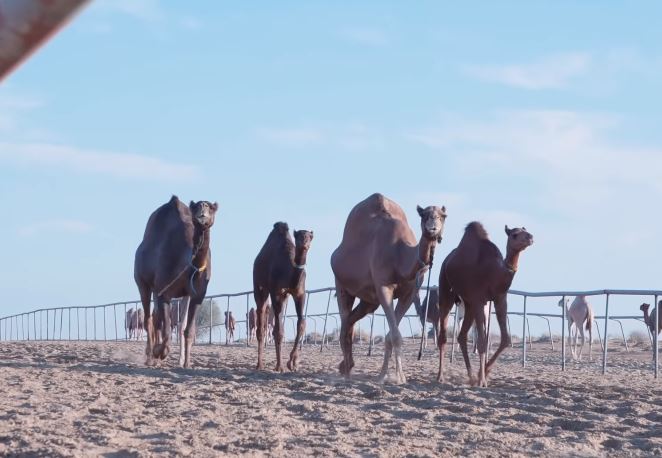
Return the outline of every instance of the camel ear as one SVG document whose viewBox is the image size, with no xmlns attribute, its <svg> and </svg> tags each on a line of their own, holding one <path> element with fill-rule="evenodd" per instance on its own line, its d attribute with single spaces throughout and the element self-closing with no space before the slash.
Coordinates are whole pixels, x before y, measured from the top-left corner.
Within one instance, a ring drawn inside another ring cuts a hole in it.
<svg viewBox="0 0 662 458">
<path fill-rule="evenodd" d="M 446 214 L 444 213 L 446 213 L 446 208 L 447 207 L 443 206 L 441 208 L 442 213 Z"/>
<path fill-rule="evenodd" d="M 424 209 L 418 205 L 417 206 L 417 211 L 420 217 L 423 217 L 424 215 Z"/>
<path fill-rule="evenodd" d="M 211 207 L 215 213 L 218 209 L 218 204 L 219 203 L 215 202 L 211 205 Z"/>
<path fill-rule="evenodd" d="M 507 225 L 505 225 L 505 232 L 509 237 L 510 233 L 511 235 L 512 229 L 509 229 Z"/>
<path fill-rule="evenodd" d="M 195 203 L 192 199 L 189 204 L 189 208 L 192 209 L 194 208 L 195 204 Z"/>
<path fill-rule="evenodd" d="M 310 236 L 311 240 L 315 237 L 314 236 L 312 229 L 310 232 Z"/>
</svg>

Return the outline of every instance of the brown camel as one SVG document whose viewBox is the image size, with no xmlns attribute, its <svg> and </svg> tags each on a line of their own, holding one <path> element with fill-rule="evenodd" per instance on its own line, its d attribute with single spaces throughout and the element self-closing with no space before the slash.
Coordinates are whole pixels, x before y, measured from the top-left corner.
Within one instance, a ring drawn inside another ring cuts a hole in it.
<svg viewBox="0 0 662 458">
<path fill-rule="evenodd" d="M 171 299 L 179 297 L 186 297 L 181 326 L 185 339 L 180 342 L 180 365 L 190 368 L 190 350 L 195 338 L 195 313 L 204 298 L 211 275 L 210 230 L 214 222 L 218 204 L 205 201 L 192 202 L 187 206 L 174 195 L 169 201 L 153 212 L 147 223 L 143 240 L 137 249 L 135 257 L 134 276 L 139 290 L 144 311 L 144 326 L 147 333 L 146 356 L 148 365 L 154 364 L 153 358 L 165 359 L 169 352 L 171 309 Z M 157 319 L 152 316 L 150 299 L 153 294 Z"/>
<path fill-rule="evenodd" d="M 236 325 L 236 321 L 231 312 L 225 311 L 224 314 L 225 318 L 226 340 L 226 344 L 228 341 L 234 342 L 234 333 Z"/>
<path fill-rule="evenodd" d="M 131 341 L 136 334 L 136 320 L 133 316 L 138 312 L 131 308 L 126 312 L 125 321 L 125 326 L 128 339 Z"/>
<path fill-rule="evenodd" d="M 382 384 L 386 379 L 391 352 L 395 349 L 396 383 L 406 383 L 401 361 L 402 337 L 397 326 L 409 308 L 417 291 L 417 279 L 422 280 L 422 275 L 431 263 L 435 247 L 440 241 L 446 217 L 445 207 L 430 206 L 424 209 L 418 206 L 417 210 L 421 220 L 422 237 L 418 244 L 400 205 L 380 194 L 374 194 L 359 203 L 351 210 L 346 223 L 341 243 L 331 256 L 331 266 L 334 272 L 338 304 L 341 318 L 340 342 L 344 358 L 338 369 L 348 378 L 354 365 L 352 350 L 354 324 L 369 313 L 373 313 L 381 304 L 386 316 L 390 331 L 386 337 L 384 360 L 379 380 Z M 357 296 L 360 300 L 356 308 L 352 308 Z M 394 299 L 399 299 L 395 311 L 393 304 Z"/>
<path fill-rule="evenodd" d="M 459 244 L 445 259 L 441 268 L 439 280 L 440 310 L 439 345 L 439 371 L 437 377 L 438 381 L 444 381 L 443 365 L 447 340 L 446 329 L 449 314 L 457 296 L 465 303 L 465 314 L 459 334 L 458 339 L 469 376 L 471 385 L 487 386 L 487 376 L 500 353 L 511 343 L 507 327 L 507 293 L 518 267 L 519 254 L 533 243 L 533 236 L 523 228 L 505 229 L 508 239 L 505 260 L 496 245 L 489 240 L 487 232 L 479 222 L 473 222 L 466 226 L 464 235 Z M 485 307 L 488 301 L 493 301 L 501 336 L 500 345 L 490 360 L 486 362 L 487 341 Z M 477 329 L 480 364 L 477 381 L 473 378 L 467 350 L 467 334 L 474 321 Z"/>
<path fill-rule="evenodd" d="M 658 330 L 662 331 L 662 314 L 658 314 L 658 310 L 662 305 L 662 300 L 659 300 L 656 309 L 655 307 L 649 315 L 650 304 L 644 303 L 640 306 L 640 310 L 642 310 L 644 315 L 644 321 L 648 328 L 653 339 L 654 344 L 658 342 L 658 337 L 656 337 L 655 328 L 655 322 L 656 316 L 658 319 Z M 655 348 L 652 349 L 655 351 Z"/>
<path fill-rule="evenodd" d="M 296 371 L 298 363 L 298 353 L 299 343 L 305 331 L 304 308 L 305 286 L 306 273 L 305 268 L 307 255 L 313 238 L 313 232 L 305 230 L 294 231 L 294 241 L 292 240 L 287 223 L 276 222 L 264 245 L 255 259 L 253 270 L 254 297 L 256 302 L 257 324 L 258 356 L 257 369 L 263 369 L 263 342 L 267 314 L 266 303 L 270 296 L 275 318 L 273 332 L 276 350 L 276 365 L 275 370 L 282 372 L 281 357 L 281 349 L 284 332 L 283 325 L 283 316 L 284 308 L 288 295 L 293 295 L 297 316 L 297 331 L 293 349 L 286 367 L 292 371 Z"/>
<path fill-rule="evenodd" d="M 248 340 L 250 344 L 255 338 L 256 334 L 257 316 L 255 308 L 251 307 L 247 315 L 246 319 L 248 330 Z"/>
</svg>

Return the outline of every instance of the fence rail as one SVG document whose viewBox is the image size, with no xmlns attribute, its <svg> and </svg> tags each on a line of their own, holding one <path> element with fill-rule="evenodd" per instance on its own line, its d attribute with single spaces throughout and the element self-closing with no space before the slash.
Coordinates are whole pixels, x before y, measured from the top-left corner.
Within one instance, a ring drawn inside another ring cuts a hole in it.
<svg viewBox="0 0 662 458">
<path fill-rule="evenodd" d="M 135 300 L 88 306 L 41 308 L 0 318 L 0 341 L 21 340 L 92 340 L 115 341 L 132 339 L 126 321 L 127 311 L 141 306 L 140 302 Z M 554 341 L 550 319 L 561 319 L 561 370 L 566 369 L 566 342 L 565 335 L 566 307 L 561 307 L 561 313 L 533 313 L 527 310 L 527 299 L 552 297 L 564 299 L 570 296 L 605 296 L 605 314 L 595 316 L 594 324 L 602 350 L 602 374 L 607 372 L 609 323 L 613 321 L 619 324 L 626 352 L 629 348 L 622 323 L 623 319 L 643 322 L 641 316 L 627 315 L 609 316 L 609 296 L 652 296 L 656 307 L 662 290 L 645 290 L 603 289 L 605 290 L 533 292 L 510 290 L 509 295 L 522 297 L 522 312 L 509 311 L 507 315 L 510 333 L 510 317 L 522 317 L 522 367 L 527 365 L 527 335 L 530 349 L 532 342 L 529 319 L 534 317 L 546 320 L 551 346 L 554 351 Z M 330 308 L 335 287 L 306 290 L 304 317 L 313 323 L 313 336 L 318 335 L 318 319 L 321 328 L 320 351 L 329 344 L 329 319 L 333 320 L 337 330 L 339 326 L 339 312 Z M 236 303 L 231 311 L 231 298 L 246 297 L 245 308 L 247 318 L 250 307 L 252 291 L 225 293 L 207 296 L 200 307 L 209 307 L 208 325 L 199 327 L 207 343 L 222 342 L 222 332 L 226 326 L 226 320 L 215 320 L 214 304 L 221 308 L 220 300 L 226 298 L 225 313 L 238 311 Z M 656 319 L 655 331 L 651 333 L 648 326 L 644 324 L 653 348 L 653 371 L 656 379 L 659 374 L 659 323 Z M 325 313 L 308 314 L 308 310 L 311 296 L 327 293 Z M 374 325 L 376 317 L 384 318 L 384 314 L 376 313 L 365 318 L 371 320 L 368 355 L 372 353 L 374 341 Z M 415 336 L 412 318 L 417 323 L 416 330 L 421 326 L 419 316 L 410 314 L 403 317 L 408 323 L 410 336 Z M 240 325 L 239 340 L 243 328 L 245 343 L 249 344 L 248 318 L 235 321 Z M 287 313 L 287 302 L 282 320 L 284 326 L 290 321 L 294 332 L 296 315 Z M 453 329 L 451 359 L 453 359 L 456 342 L 457 319 L 453 311 Z M 305 334 L 302 345 L 311 345 L 309 334 Z M 602 335 L 598 322 L 604 322 Z M 229 344 L 227 329 L 224 343 Z M 387 330 L 383 318 L 383 330 L 385 335 Z M 214 333 L 218 329 L 218 339 L 214 340 Z M 427 325 L 420 332 L 427 332 Z M 492 313 L 488 322 L 488 334 Z M 198 338 L 198 343 L 204 343 Z"/>
</svg>

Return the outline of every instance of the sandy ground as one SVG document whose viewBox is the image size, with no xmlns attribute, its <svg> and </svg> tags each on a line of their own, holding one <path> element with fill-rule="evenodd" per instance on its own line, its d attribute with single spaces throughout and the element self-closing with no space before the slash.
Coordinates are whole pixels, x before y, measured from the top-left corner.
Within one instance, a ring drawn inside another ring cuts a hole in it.
<svg viewBox="0 0 662 458">
<path fill-rule="evenodd" d="M 503 354 L 487 389 L 467 387 L 464 367 L 458 360 L 449 368 L 449 383 L 440 385 L 432 381 L 436 370 L 436 354 L 430 348 L 421 362 L 416 361 L 416 346 L 408 343 L 405 361 L 408 384 L 379 386 L 375 380 L 381 363 L 381 344 L 373 357 L 365 357 L 365 347 L 358 347 L 354 377 L 349 383 L 336 375 L 340 354 L 337 346 L 320 353 L 319 347 L 304 347 L 300 373 L 256 372 L 253 368 L 257 350 L 240 346 L 195 346 L 193 370 L 177 369 L 173 353 L 161 368 L 147 368 L 142 365 L 143 343 L 24 342 L 0 344 L 0 456 L 217 456 L 221 455 L 278 456 L 439 456 L 460 455 L 483 456 L 662 456 L 662 381 L 653 379 L 650 369 L 650 352 L 639 349 L 629 353 L 616 351 L 607 377 L 599 376 L 599 362 L 570 363 L 565 374 L 558 367 L 559 356 L 542 344 L 534 345 L 527 369 L 521 369 L 520 350 L 510 349 Z M 269 347 L 266 361 L 273 367 L 274 351 Z"/>
</svg>

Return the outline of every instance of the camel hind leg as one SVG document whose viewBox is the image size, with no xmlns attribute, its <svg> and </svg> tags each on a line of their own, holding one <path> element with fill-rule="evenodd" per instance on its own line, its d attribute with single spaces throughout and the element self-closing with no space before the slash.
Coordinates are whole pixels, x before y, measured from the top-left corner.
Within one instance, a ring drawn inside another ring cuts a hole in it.
<svg viewBox="0 0 662 458">
<path fill-rule="evenodd" d="M 275 316 L 274 328 L 273 333 L 276 352 L 276 365 L 274 370 L 277 372 L 283 372 L 281 356 L 282 344 L 284 334 L 283 323 L 283 317 L 284 305 L 286 297 L 280 295 L 271 293 L 271 298 L 272 306 Z"/>
<path fill-rule="evenodd" d="M 264 363 L 263 356 L 265 348 L 265 338 L 268 333 L 267 324 L 268 320 L 266 302 L 267 304 L 268 293 L 260 287 L 255 287 L 254 292 L 254 297 L 256 305 L 256 328 L 255 330 L 258 347 L 258 357 L 256 369 L 261 371 L 264 367 Z"/>
<path fill-rule="evenodd" d="M 185 351 L 186 345 L 185 340 L 184 331 L 187 327 L 188 323 L 188 313 L 190 302 L 190 296 L 186 296 L 181 300 L 179 305 L 180 309 L 179 314 L 179 322 L 177 328 L 179 339 L 180 350 L 179 363 L 180 367 L 184 367 L 185 361 Z"/>
<path fill-rule="evenodd" d="M 443 282 L 439 287 L 439 315 L 437 323 L 435 323 L 435 328 L 437 332 L 436 341 L 439 351 L 439 361 L 437 377 L 437 382 L 444 382 L 444 370 L 445 354 L 447 342 L 447 324 L 449 315 L 454 303 L 453 298 L 454 300 L 453 294 Z"/>
<path fill-rule="evenodd" d="M 470 385 L 475 385 L 476 381 L 473 375 L 468 352 L 468 348 L 467 337 L 470 330 L 473 326 L 474 319 L 473 316 L 473 312 L 467 303 L 465 303 L 465 312 L 461 327 L 457 339 L 463 358 L 468 375 Z"/>
<path fill-rule="evenodd" d="M 478 336 L 478 348 L 480 364 L 478 375 L 477 385 L 480 387 L 487 387 L 486 370 L 487 341 L 486 324 L 485 316 L 483 312 L 485 303 L 481 303 L 479 307 L 476 308 L 474 315 L 474 320 Z M 470 309 L 473 305 L 467 304 Z"/>
</svg>

